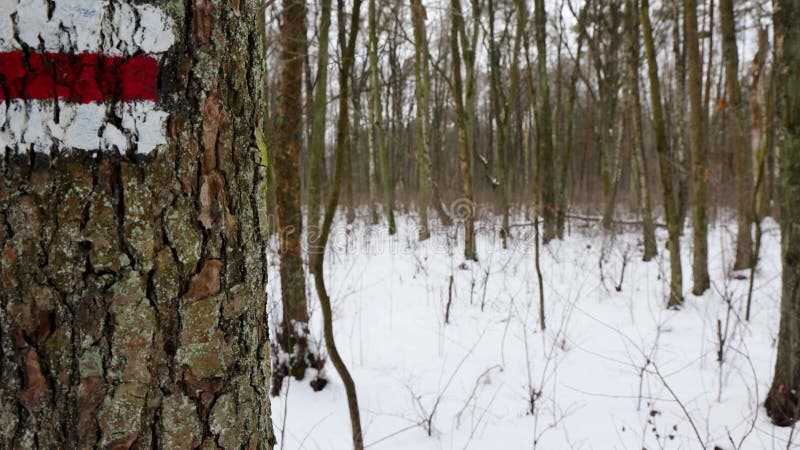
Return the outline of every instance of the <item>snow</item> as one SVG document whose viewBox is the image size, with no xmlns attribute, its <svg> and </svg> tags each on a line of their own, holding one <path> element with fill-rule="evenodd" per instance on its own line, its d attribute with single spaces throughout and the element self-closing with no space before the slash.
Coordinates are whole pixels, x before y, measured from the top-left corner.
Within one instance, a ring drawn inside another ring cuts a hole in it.
<svg viewBox="0 0 800 450">
<path fill-rule="evenodd" d="M 669 269 L 664 230 L 659 230 L 659 257 L 643 264 L 638 230 L 628 229 L 614 240 L 597 231 L 597 224 L 584 228 L 574 227 L 565 241 L 555 241 L 541 249 L 547 330 L 538 329 L 538 294 L 530 227 L 517 227 L 505 251 L 488 220 L 478 223 L 478 263 L 464 263 L 462 242 L 454 240 L 453 230 L 435 230 L 430 241 L 418 244 L 414 215 L 399 216 L 397 236 L 386 236 L 385 226 L 367 226 L 362 218 L 350 227 L 337 222 L 326 258 L 327 285 L 334 303 L 334 329 L 339 350 L 356 380 L 365 444 L 372 449 L 522 449 L 699 448 L 703 445 L 746 449 L 785 448 L 790 429 L 772 427 L 762 405 L 772 377 L 779 316 L 780 282 L 779 233 L 777 223 L 767 220 L 750 322 L 742 320 L 748 282 L 730 273 L 735 225 L 712 225 L 708 239 L 712 289 L 701 297 L 691 296 L 691 228 L 684 234 L 683 251 L 685 306 L 679 311 L 665 310 Z M 280 449 L 352 449 L 345 391 L 329 361 L 325 369 L 330 382 L 322 392 L 313 392 L 307 382 L 314 376 L 310 370 L 303 381 L 285 380 L 281 396 L 272 399 L 273 418 Z M 310 278 L 311 340 L 322 347 L 321 316 Z M 278 262 L 273 249 L 269 288 L 271 313 L 279 300 Z M 727 337 L 721 369 L 717 359 L 717 319 Z M 450 275 L 454 278 L 449 325 L 444 320 Z M 615 290 L 626 258 L 621 291 Z M 425 425 L 432 414 L 430 437 Z M 519 216 L 512 223 L 528 222 Z M 733 308 L 728 316 L 727 297 Z"/>
</svg>

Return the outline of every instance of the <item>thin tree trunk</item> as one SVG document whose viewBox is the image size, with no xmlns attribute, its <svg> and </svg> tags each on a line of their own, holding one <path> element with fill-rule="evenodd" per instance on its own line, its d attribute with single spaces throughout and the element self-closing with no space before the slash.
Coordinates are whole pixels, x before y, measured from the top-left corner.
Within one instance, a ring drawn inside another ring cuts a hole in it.
<svg viewBox="0 0 800 450">
<path fill-rule="evenodd" d="M 325 141 L 325 130 L 327 110 L 327 93 L 329 53 L 328 49 L 331 18 L 331 0 L 321 0 L 321 11 L 318 43 L 319 41 L 317 68 L 317 85 L 314 93 L 313 112 L 313 119 L 310 143 L 308 194 L 307 223 L 308 260 L 310 271 L 315 265 L 313 261 L 322 250 L 318 246 L 321 191 L 322 180 L 325 173 L 324 161 Z"/>
<path fill-rule="evenodd" d="M 339 76 L 340 93 L 339 98 L 339 113 L 336 129 L 336 144 L 333 182 L 327 204 L 320 233 L 320 246 L 324 249 L 327 243 L 338 204 L 345 167 L 344 154 L 349 143 L 349 113 L 348 109 L 349 81 L 355 58 L 355 48 L 359 27 L 361 0 L 354 0 L 350 26 L 350 34 L 346 37 L 346 20 L 343 0 L 337 0 L 338 16 L 338 38 L 342 54 Z M 360 418 L 360 414 L 354 380 L 339 353 L 334 340 L 331 300 L 325 285 L 324 274 L 324 250 L 314 261 L 316 266 L 313 271 L 316 290 L 319 298 L 323 317 L 323 334 L 326 346 L 331 362 L 342 380 L 346 391 L 354 450 L 363 450 L 364 446 Z"/>
<path fill-rule="evenodd" d="M 752 151 L 755 157 L 754 164 L 755 183 L 751 198 L 750 210 L 754 221 L 755 235 L 753 253 L 753 261 L 751 265 L 745 314 L 745 320 L 749 322 L 750 316 L 754 282 L 762 238 L 762 232 L 761 221 L 764 208 L 765 192 L 763 188 L 765 184 L 767 161 L 773 128 L 773 122 L 769 115 L 774 101 L 774 78 L 770 77 L 769 81 L 765 83 L 766 76 L 763 71 L 768 49 L 767 29 L 761 28 L 759 32 L 759 39 L 758 49 L 751 64 L 751 84 L 749 92 L 751 119 L 751 141 Z"/>
<path fill-rule="evenodd" d="M 465 93 L 461 72 L 462 50 L 459 45 L 459 36 L 461 36 L 462 45 L 467 45 L 464 28 L 463 14 L 461 9 L 460 0 L 451 0 L 451 23 L 450 42 L 452 62 L 452 91 L 456 107 L 456 117 L 458 128 L 459 165 L 461 176 L 462 193 L 463 197 L 454 203 L 451 212 L 459 221 L 463 221 L 465 229 L 465 236 L 464 257 L 469 260 L 477 260 L 477 255 L 475 247 L 474 222 L 474 206 L 472 188 L 472 178 L 471 161 L 473 152 L 472 147 L 473 143 L 472 108 L 467 108 L 472 100 L 469 93 Z M 467 84 L 469 87 L 471 77 L 469 60 L 467 63 Z"/>
<path fill-rule="evenodd" d="M 640 54 L 638 0 L 626 0 L 626 32 L 628 48 L 626 81 L 628 85 L 629 113 L 632 117 L 632 138 L 634 160 L 637 167 L 636 182 L 638 190 L 643 226 L 642 230 L 644 246 L 643 261 L 650 261 L 657 253 L 654 223 L 651 206 L 651 197 L 649 183 L 649 174 L 645 149 L 644 147 L 641 104 L 639 89 L 639 78 Z"/>
<path fill-rule="evenodd" d="M 781 185 L 781 240 L 783 269 L 780 325 L 774 378 L 765 405 L 768 414 L 776 425 L 787 426 L 793 424 L 798 418 L 799 404 L 797 393 L 800 389 L 800 290 L 800 230 L 797 224 L 800 219 L 800 0 L 777 0 L 774 5 L 773 20 L 775 27 L 776 68 L 774 73 L 778 95 L 776 99 L 779 120 L 777 124 L 779 136 Z"/>
<path fill-rule="evenodd" d="M 692 294 L 700 296 L 710 287 L 708 269 L 708 249 L 707 234 L 708 230 L 707 207 L 707 182 L 708 174 L 706 168 L 706 141 L 704 131 L 706 114 L 702 104 L 702 64 L 699 51 L 697 13 L 697 0 L 683 0 L 686 35 L 685 41 L 688 63 L 688 74 L 690 113 L 690 142 L 692 151 L 693 181 L 693 285 Z"/>
<path fill-rule="evenodd" d="M 140 52 L 136 58 L 153 58 L 160 67 L 150 86 L 144 76 L 125 81 L 153 90 L 156 109 L 147 114 L 163 126 L 149 130 L 128 128 L 120 121 L 102 119 L 106 130 L 120 125 L 131 133 L 114 151 L 102 152 L 95 135 L 62 143 L 49 139 L 52 152 L 30 151 L 29 144 L 8 142 L 0 160 L 0 364 L 0 448 L 177 448 L 211 447 L 272 449 L 273 443 L 268 387 L 270 358 L 264 289 L 267 275 L 264 168 L 260 166 L 256 135 L 264 120 L 264 42 L 258 37 L 263 27 L 259 2 L 242 3 L 235 15 L 228 6 L 173 2 L 167 11 L 153 8 L 163 19 L 160 37 L 180 43 L 164 49 Z M 93 106 L 107 108 L 105 117 L 121 119 L 119 109 L 131 105 L 115 93 Z M 118 25 L 111 17 L 81 17 L 109 31 Z M 128 36 L 154 29 L 131 20 Z M 54 46 L 43 33 L 39 42 L 25 42 L 32 53 L 41 42 Z M 75 130 L 88 125 L 62 121 L 60 125 Z M 56 11 L 75 3 L 55 0 Z M 14 3 L 16 12 L 37 7 Z M 79 48 L 62 48 L 63 54 L 76 55 Z M 85 106 L 61 101 L 63 109 Z M 101 49 L 100 33 L 91 45 Z"/>
<path fill-rule="evenodd" d="M 736 40 L 733 0 L 720 0 L 719 4 L 723 54 L 723 60 L 725 65 L 726 95 L 727 99 L 725 112 L 729 112 L 729 128 L 731 143 L 733 148 L 736 186 L 737 212 L 737 223 L 738 227 L 735 256 L 733 270 L 740 270 L 750 267 L 753 263 L 753 257 L 751 231 L 753 220 L 751 212 L 751 203 L 753 183 L 752 178 L 752 158 L 750 148 L 746 140 L 744 131 L 746 123 L 738 73 L 738 50 Z M 761 121 L 760 117 L 750 119 Z"/>
<path fill-rule="evenodd" d="M 430 237 L 428 214 L 431 179 L 432 178 L 430 156 L 430 76 L 428 60 L 428 52 L 427 35 L 425 26 L 426 12 L 420 0 L 411 0 L 412 16 L 412 23 L 414 31 L 415 51 L 415 92 L 417 117 L 417 164 L 420 205 L 420 218 L 418 238 L 422 241 Z M 438 200 L 438 196 L 434 195 L 434 199 Z"/>
<path fill-rule="evenodd" d="M 750 151 L 754 159 L 754 168 L 762 168 L 755 171 L 753 175 L 762 180 L 755 194 L 756 205 L 752 215 L 754 222 L 758 222 L 763 218 L 768 197 L 767 184 L 766 179 L 768 175 L 765 170 L 768 151 L 770 147 L 773 124 L 771 118 L 772 102 L 768 101 L 771 96 L 772 86 L 771 77 L 765 73 L 765 65 L 769 47 L 768 37 L 766 29 L 759 29 L 758 50 L 754 56 L 750 68 L 750 84 L 748 92 L 750 116 Z M 754 254 L 753 266 L 756 264 L 758 255 Z"/>
<path fill-rule="evenodd" d="M 379 155 L 383 187 L 384 207 L 388 225 L 388 231 L 390 235 L 395 234 L 396 230 L 394 211 L 394 191 L 390 159 L 387 151 L 383 124 L 380 85 L 380 77 L 377 56 L 378 41 L 377 34 L 377 13 L 376 0 L 369 0 L 368 12 L 369 32 L 369 38 L 368 56 L 370 68 L 370 119 L 373 135 L 373 143 Z"/>
<path fill-rule="evenodd" d="M 414 28 L 415 46 L 415 67 L 419 92 L 417 93 L 418 113 L 423 115 L 417 119 L 420 123 L 421 140 L 417 144 L 422 146 L 422 155 L 418 154 L 418 165 L 420 164 L 420 155 L 423 159 L 424 167 L 418 166 L 421 189 L 420 193 L 421 201 L 425 206 L 426 211 L 424 224 L 424 229 L 429 237 L 430 232 L 427 217 L 427 205 L 432 203 L 442 225 L 449 226 L 453 224 L 442 203 L 432 152 L 435 143 L 430 109 L 431 85 L 430 72 L 429 47 L 425 22 L 427 18 L 426 11 L 420 0 L 411 0 L 412 14 L 412 24 Z M 421 225 L 419 237 L 422 241 L 425 236 Z M 423 202 L 423 192 L 425 197 Z"/>
<path fill-rule="evenodd" d="M 558 202 L 556 222 L 556 232 L 558 237 L 563 239 L 566 220 L 567 202 L 566 192 L 569 166 L 572 157 L 573 135 L 575 109 L 575 105 L 577 97 L 577 83 L 580 73 L 580 65 L 583 48 L 584 34 L 579 32 L 577 39 L 577 47 L 573 70 L 570 76 L 566 116 L 567 125 L 565 135 L 565 141 L 561 159 L 560 173 L 558 191 Z M 584 5 L 580 12 L 580 16 L 579 21 L 584 21 L 588 6 Z"/>
<path fill-rule="evenodd" d="M 537 45 L 538 103 L 539 107 L 537 115 L 538 129 L 537 169 L 539 175 L 541 198 L 540 212 L 543 219 L 542 243 L 546 244 L 556 236 L 556 225 L 555 214 L 556 210 L 554 160 L 555 149 L 553 143 L 551 120 L 551 111 L 547 68 L 546 35 L 546 15 L 544 0 L 536 0 L 534 14 L 535 34 Z"/>
<path fill-rule="evenodd" d="M 352 224 L 355 220 L 356 216 L 355 211 L 354 186 L 354 179 L 355 175 L 353 167 L 354 153 L 357 157 L 358 145 L 358 130 L 360 119 L 360 111 L 357 105 L 356 97 L 358 94 L 359 87 L 356 81 L 354 69 L 351 74 L 351 82 L 353 93 L 351 97 L 353 104 L 353 126 L 350 126 L 350 135 L 349 139 L 350 145 L 347 146 L 345 154 L 345 172 L 344 176 L 345 190 L 344 196 L 346 224 Z"/>
<path fill-rule="evenodd" d="M 689 202 L 689 176 L 691 172 L 691 160 L 687 144 L 688 112 L 688 103 L 686 73 L 686 51 L 682 44 L 686 39 L 685 27 L 682 20 L 681 1 L 673 1 L 674 22 L 673 29 L 673 53 L 675 61 L 675 80 L 676 86 L 672 120 L 676 133 L 675 158 L 678 164 L 673 164 L 671 171 L 677 182 L 677 194 L 676 192 L 678 220 L 681 225 L 681 234 L 683 230 L 683 226 L 687 214 Z"/>
<path fill-rule="evenodd" d="M 498 46 L 495 40 L 494 30 L 495 12 L 493 0 L 489 0 L 489 27 L 490 31 L 487 37 L 489 41 L 491 90 L 491 97 L 493 104 L 494 118 L 498 133 L 497 158 L 495 174 L 501 213 L 501 224 L 500 235 L 503 248 L 507 248 L 507 237 L 509 230 L 508 172 L 507 167 L 508 158 L 507 151 L 510 119 L 512 113 L 510 100 L 515 99 L 518 86 L 519 72 L 518 67 L 522 33 L 525 29 L 524 15 L 518 12 L 517 17 L 517 30 L 515 34 L 513 47 L 510 90 L 507 98 L 503 93 L 503 88 L 501 80 L 500 57 Z"/>
<path fill-rule="evenodd" d="M 648 74 L 655 132 L 656 147 L 662 184 L 663 201 L 669 238 L 668 245 L 670 256 L 670 293 L 667 306 L 671 308 L 677 308 L 683 303 L 682 284 L 682 273 L 680 247 L 680 241 L 681 225 L 678 213 L 674 191 L 670 157 L 668 148 L 661 94 L 661 84 L 659 80 L 658 68 L 649 15 L 649 0 L 641 0 L 640 19 L 648 67 Z"/>
</svg>

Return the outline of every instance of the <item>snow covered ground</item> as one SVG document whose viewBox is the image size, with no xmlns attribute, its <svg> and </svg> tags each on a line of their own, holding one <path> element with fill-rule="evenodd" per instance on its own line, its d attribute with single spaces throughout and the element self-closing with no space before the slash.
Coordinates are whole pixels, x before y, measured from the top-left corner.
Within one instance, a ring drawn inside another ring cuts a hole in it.
<svg viewBox="0 0 800 450">
<path fill-rule="evenodd" d="M 417 243 L 414 215 L 400 216 L 397 236 L 387 237 L 384 225 L 371 227 L 361 218 L 351 227 L 336 225 L 326 262 L 326 277 L 334 305 L 334 328 L 339 349 L 355 378 L 366 444 L 369 449 L 655 449 L 734 448 L 757 449 L 786 448 L 791 429 L 772 427 L 761 404 L 770 385 L 775 356 L 780 296 L 780 252 L 778 224 L 768 220 L 753 296 L 753 313 L 749 323 L 743 320 L 748 281 L 730 273 L 735 225 L 712 225 L 708 239 L 712 289 L 702 297 L 691 296 L 691 229 L 685 233 L 683 247 L 685 307 L 678 311 L 665 310 L 669 258 L 664 247 L 665 230 L 659 230 L 659 257 L 643 264 L 638 230 L 631 228 L 611 240 L 594 224 L 585 228 L 574 222 L 569 236 L 542 249 L 546 330 L 539 330 L 538 289 L 530 227 L 517 227 L 506 251 L 487 220 L 481 223 L 478 239 L 479 263 L 464 263 L 461 238 L 439 229 L 428 242 Z M 285 382 L 281 396 L 273 399 L 273 418 L 280 449 L 352 449 L 344 386 L 330 363 L 325 367 L 330 383 L 322 392 L 313 392 L 306 380 Z M 313 340 L 322 347 L 321 313 L 309 278 Z M 276 258 L 271 258 L 270 304 L 273 309 L 280 295 Z M 722 365 L 716 360 L 719 347 L 718 320 L 725 342 Z M 445 323 L 451 275 L 453 279 L 449 323 Z"/>
</svg>

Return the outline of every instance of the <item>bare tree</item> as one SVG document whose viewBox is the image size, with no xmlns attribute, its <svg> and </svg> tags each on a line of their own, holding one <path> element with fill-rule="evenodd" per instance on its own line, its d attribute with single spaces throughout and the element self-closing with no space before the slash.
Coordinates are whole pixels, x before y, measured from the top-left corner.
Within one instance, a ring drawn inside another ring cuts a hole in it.
<svg viewBox="0 0 800 450">
<path fill-rule="evenodd" d="M 740 270 L 750 267 L 753 263 L 753 246 L 751 234 L 753 221 L 751 203 L 753 183 L 751 151 L 745 136 L 745 113 L 739 80 L 738 50 L 736 40 L 734 9 L 732 0 L 720 0 L 719 5 L 723 52 L 723 58 L 725 65 L 726 93 L 727 102 L 725 108 L 725 112 L 730 111 L 729 129 L 731 134 L 731 144 L 733 148 L 736 178 L 737 220 L 738 227 L 735 254 L 734 270 Z"/>
<path fill-rule="evenodd" d="M 649 0 L 641 0 L 640 19 L 648 67 L 648 74 L 655 132 L 655 140 L 662 185 L 663 201 L 668 231 L 668 247 L 670 255 L 670 293 L 667 305 L 671 308 L 676 308 L 683 304 L 682 281 L 682 273 L 680 247 L 681 220 L 678 213 L 673 185 L 672 171 L 665 126 L 660 82 L 658 72 L 658 68 L 649 15 Z"/>
<path fill-rule="evenodd" d="M 694 295 L 702 295 L 710 286 L 708 270 L 708 251 L 707 232 L 708 228 L 707 207 L 707 199 L 706 144 L 705 133 L 706 115 L 702 100 L 702 62 L 699 51 L 697 11 L 697 0 L 684 0 L 685 42 L 688 64 L 688 77 L 690 112 L 690 145 L 692 150 L 693 186 L 693 286 L 692 291 Z"/>
</svg>

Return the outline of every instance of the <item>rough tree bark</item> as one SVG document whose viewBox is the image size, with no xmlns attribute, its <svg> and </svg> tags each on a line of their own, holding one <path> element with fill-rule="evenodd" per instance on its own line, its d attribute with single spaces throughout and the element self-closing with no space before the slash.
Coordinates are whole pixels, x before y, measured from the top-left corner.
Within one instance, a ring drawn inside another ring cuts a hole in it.
<svg viewBox="0 0 800 450">
<path fill-rule="evenodd" d="M 0 377 L 0 448 L 22 448 L 273 448 L 268 390 L 269 350 L 264 289 L 266 280 L 264 174 L 254 133 L 263 121 L 263 44 L 256 24 L 263 11 L 257 0 L 231 3 L 164 1 L 157 3 L 167 12 L 159 26 L 170 30 L 176 42 L 158 55 L 157 105 L 166 121 L 153 134 L 163 138 L 142 154 L 146 136 L 124 133 L 108 151 L 99 151 L 91 138 L 58 144 L 54 133 L 48 153 L 15 138 L 3 146 L 0 161 Z M 71 17 L 29 10 L 36 7 L 5 1 L 0 20 L 23 20 L 24 13 L 41 14 L 41 27 L 16 26 L 13 33 L 39 33 L 35 42 L 15 34 L 12 41 L 29 55 L 41 50 L 40 44 Z M 107 15 L 81 17 L 97 24 L 97 47 L 102 33 L 115 32 L 108 2 L 97 2 Z M 103 108 L 106 133 L 124 124 L 114 121 L 116 96 L 91 107 Z M 129 16 L 135 32 L 158 39 L 164 35 L 147 29 L 153 22 Z M 139 3 L 115 2 L 114 8 L 146 14 Z M 14 127 L 3 119 L 0 134 Z M 13 100 L 32 109 L 33 100 Z M 134 85 L 147 74 L 135 73 Z M 83 21 L 81 32 L 92 27 Z"/>
<path fill-rule="evenodd" d="M 658 72 L 658 66 L 649 15 L 649 0 L 641 0 L 640 20 L 648 67 L 648 71 L 655 137 L 662 187 L 663 201 L 668 231 L 668 248 L 670 255 L 670 293 L 667 306 L 671 308 L 677 308 L 683 303 L 682 284 L 682 269 L 680 255 L 680 235 L 682 227 L 682 220 L 679 215 L 673 184 L 672 170 L 666 133 L 660 82 Z"/>
<path fill-rule="evenodd" d="M 780 0 L 775 3 L 773 20 L 775 27 L 776 68 L 774 73 L 778 95 L 776 99 L 778 114 L 777 126 L 779 135 L 781 186 L 781 231 L 783 268 L 780 328 L 774 378 L 765 404 L 768 414 L 776 425 L 788 426 L 798 420 L 800 381 L 800 301 L 800 229 L 796 226 L 800 217 L 800 0 Z"/>
</svg>

